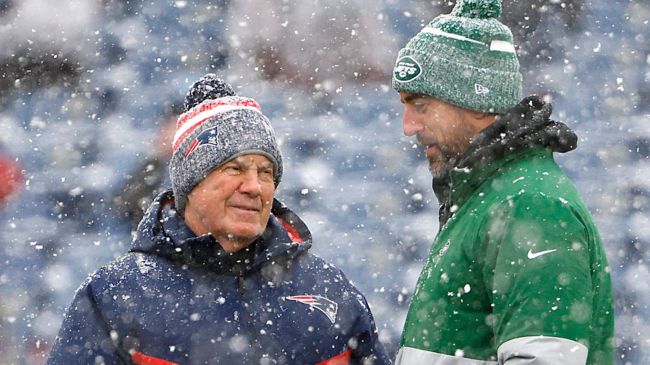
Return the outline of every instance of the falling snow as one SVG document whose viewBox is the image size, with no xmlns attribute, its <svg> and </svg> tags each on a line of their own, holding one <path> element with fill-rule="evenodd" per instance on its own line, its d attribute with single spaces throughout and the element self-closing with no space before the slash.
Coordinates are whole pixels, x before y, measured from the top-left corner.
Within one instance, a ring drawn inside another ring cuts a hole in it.
<svg viewBox="0 0 650 365">
<path fill-rule="evenodd" d="M 367 297 L 376 320 L 380 339 L 393 356 L 417 279 L 438 228 L 438 208 L 424 154 L 412 139 L 402 136 L 401 103 L 390 87 L 390 73 L 398 48 L 436 14 L 450 11 L 445 1 L 276 0 L 212 0 L 157 2 L 112 0 L 94 1 L 65 0 L 53 5 L 43 0 L 0 1 L 2 75 L 0 82 L 0 169 L 10 171 L 2 185 L 0 296 L 0 357 L 8 364 L 42 364 L 76 289 L 91 272 L 127 251 L 136 225 L 160 184 L 169 184 L 165 169 L 171 138 L 169 133 L 190 83 L 209 71 L 218 74 L 234 86 L 236 94 L 254 97 L 273 124 L 285 161 L 285 173 L 276 195 L 303 217 L 314 235 L 314 252 L 341 268 Z M 650 262 L 650 168 L 650 5 L 643 1 L 516 1 L 502 16 L 513 29 L 524 76 L 524 90 L 553 102 L 553 118 L 566 122 L 579 135 L 578 150 L 558 157 L 558 162 L 576 184 L 599 226 L 608 256 L 616 299 L 616 328 L 617 364 L 650 364 Z M 232 351 L 245 351 L 250 344 L 245 335 L 224 339 Z M 141 258 L 136 263 L 141 274 L 155 275 L 156 264 Z M 448 293 L 452 297 L 477 291 L 468 284 Z M 145 196 L 124 188 L 141 179 Z M 205 321 L 201 314 L 190 312 L 186 321 Z M 549 312 L 562 308 L 562 302 L 550 301 Z M 220 296 L 213 298 L 218 305 L 227 305 L 230 299 Z M 569 308 L 578 316 L 585 308 Z M 449 271 L 440 280 L 454 278 Z M 512 184 L 526 184 L 518 178 Z"/>
</svg>

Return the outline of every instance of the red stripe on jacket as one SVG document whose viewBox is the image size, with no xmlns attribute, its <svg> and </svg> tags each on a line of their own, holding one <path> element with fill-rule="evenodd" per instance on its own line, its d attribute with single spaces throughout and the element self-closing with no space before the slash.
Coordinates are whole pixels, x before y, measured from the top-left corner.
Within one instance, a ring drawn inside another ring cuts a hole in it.
<svg viewBox="0 0 650 365">
<path fill-rule="evenodd" d="M 296 229 L 287 222 L 282 219 L 278 218 L 278 219 L 287 232 L 289 236 L 293 243 L 303 243 L 304 241 Z"/>
<path fill-rule="evenodd" d="M 132 355 L 131 360 L 137 365 L 180 365 L 178 364 L 161 359 L 146 355 L 140 352 L 136 352 Z"/>
<path fill-rule="evenodd" d="M 178 364 L 157 358 L 150 356 L 145 355 L 141 352 L 137 352 L 132 355 L 132 361 L 137 365 L 178 365 Z M 324 361 L 320 362 L 315 365 L 348 365 L 351 357 L 352 351 L 348 350 L 342 353 Z"/>
<path fill-rule="evenodd" d="M 348 350 L 344 352 L 331 358 L 317 364 L 315 365 L 348 365 L 351 357 L 352 351 L 353 350 Z"/>
</svg>

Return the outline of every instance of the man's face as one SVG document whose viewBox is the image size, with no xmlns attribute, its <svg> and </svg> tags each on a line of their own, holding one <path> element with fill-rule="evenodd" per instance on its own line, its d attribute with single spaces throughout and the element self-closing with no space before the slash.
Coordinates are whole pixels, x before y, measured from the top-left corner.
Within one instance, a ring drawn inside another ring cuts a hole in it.
<svg viewBox="0 0 650 365">
<path fill-rule="evenodd" d="M 425 95 L 400 92 L 400 98 L 405 107 L 403 119 L 403 131 L 406 136 L 416 136 L 418 143 L 424 147 L 429 163 L 429 168 L 434 178 L 443 176 L 455 161 L 467 148 L 470 141 L 484 126 L 477 123 L 473 117 L 478 114 Z"/>
<path fill-rule="evenodd" d="M 255 154 L 246 154 L 238 157 L 224 164 L 213 171 L 192 190 L 188 196 L 188 203 L 184 213 L 186 222 L 196 235 L 203 235 L 209 233 L 219 241 L 226 252 L 235 252 L 247 246 L 263 233 L 268 222 L 275 190 L 273 163 L 266 156 Z"/>
</svg>

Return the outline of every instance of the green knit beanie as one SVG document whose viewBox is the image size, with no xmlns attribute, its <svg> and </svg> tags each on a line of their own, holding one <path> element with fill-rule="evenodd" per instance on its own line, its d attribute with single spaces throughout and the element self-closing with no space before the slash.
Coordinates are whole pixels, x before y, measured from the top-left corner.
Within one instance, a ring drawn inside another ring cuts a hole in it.
<svg viewBox="0 0 650 365">
<path fill-rule="evenodd" d="M 451 13 L 436 17 L 401 49 L 393 73 L 393 88 L 399 92 L 405 92 L 428 95 L 467 109 L 482 112 L 503 114 L 521 100 L 522 76 L 519 71 L 519 63 L 513 43 L 513 37 L 510 29 L 496 19 L 501 14 L 501 0 L 459 0 Z"/>
</svg>

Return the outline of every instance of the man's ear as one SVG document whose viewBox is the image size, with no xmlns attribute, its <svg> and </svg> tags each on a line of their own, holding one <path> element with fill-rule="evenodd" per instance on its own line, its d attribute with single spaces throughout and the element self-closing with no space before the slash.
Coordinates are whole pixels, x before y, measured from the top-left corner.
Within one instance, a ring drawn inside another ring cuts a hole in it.
<svg viewBox="0 0 650 365">
<path fill-rule="evenodd" d="M 482 129 L 492 124 L 495 120 L 498 115 L 499 114 L 492 113 L 476 112 L 472 112 L 472 117 L 478 126 Z"/>
</svg>

